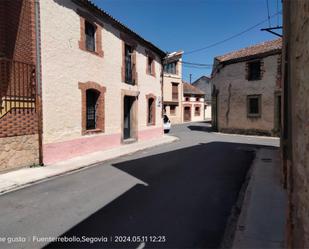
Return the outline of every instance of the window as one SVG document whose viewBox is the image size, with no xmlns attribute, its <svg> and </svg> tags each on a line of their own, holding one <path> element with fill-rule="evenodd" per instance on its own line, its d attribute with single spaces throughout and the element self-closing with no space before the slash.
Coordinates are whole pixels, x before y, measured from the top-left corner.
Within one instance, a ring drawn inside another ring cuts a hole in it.
<svg viewBox="0 0 309 249">
<path fill-rule="evenodd" d="M 164 67 L 164 72 L 167 73 L 172 74 L 176 74 L 176 70 L 177 62 L 173 62 L 171 63 L 165 64 Z"/>
<path fill-rule="evenodd" d="M 255 61 L 253 62 L 249 62 L 248 65 L 248 80 L 251 81 L 256 80 L 260 80 L 261 78 L 261 61 Z"/>
<path fill-rule="evenodd" d="M 99 94 L 100 93 L 95 90 L 94 90 L 91 89 L 86 91 L 86 130 L 90 130 L 98 128 L 97 127 L 97 108 L 98 102 Z"/>
<path fill-rule="evenodd" d="M 185 97 L 185 101 L 190 101 L 190 98 L 189 97 Z"/>
<path fill-rule="evenodd" d="M 154 125 L 155 123 L 155 103 L 154 98 L 148 98 L 148 116 L 147 121 L 148 125 Z"/>
<path fill-rule="evenodd" d="M 154 68 L 154 59 L 152 57 L 148 56 L 147 59 L 147 73 L 151 75 L 155 75 Z"/>
<path fill-rule="evenodd" d="M 174 105 L 170 106 L 170 115 L 176 115 L 176 107 L 177 106 Z"/>
<path fill-rule="evenodd" d="M 196 97 L 196 101 L 200 101 L 200 98 Z"/>
<path fill-rule="evenodd" d="M 195 116 L 200 116 L 200 107 L 198 106 L 196 107 L 195 108 Z"/>
<path fill-rule="evenodd" d="M 261 115 L 261 95 L 249 95 L 247 98 L 247 113 L 248 117 L 260 117 Z"/>
<path fill-rule="evenodd" d="M 174 101 L 178 101 L 178 83 L 172 83 L 172 100 Z"/>
<path fill-rule="evenodd" d="M 86 38 L 85 40 L 86 44 L 86 48 L 88 51 L 95 52 L 96 48 L 95 47 L 95 37 L 96 29 L 95 25 L 92 24 L 87 21 L 85 21 L 85 34 Z"/>
<path fill-rule="evenodd" d="M 133 76 L 132 71 L 133 67 L 132 62 L 132 57 L 133 51 L 132 47 L 126 44 L 125 45 L 125 82 L 131 84 L 133 84 Z"/>
</svg>

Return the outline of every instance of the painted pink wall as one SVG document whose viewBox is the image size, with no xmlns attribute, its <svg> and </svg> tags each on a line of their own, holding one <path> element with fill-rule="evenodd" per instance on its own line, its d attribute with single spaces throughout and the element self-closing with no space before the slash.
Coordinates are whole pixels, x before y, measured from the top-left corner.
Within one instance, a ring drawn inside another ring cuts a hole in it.
<svg viewBox="0 0 309 249">
<path fill-rule="evenodd" d="M 93 152 L 102 151 L 120 146 L 121 146 L 121 134 L 114 134 L 112 135 L 108 135 L 86 136 L 83 138 L 76 139 L 68 141 L 48 144 L 43 144 L 43 158 L 44 164 L 48 165 L 73 158 L 79 156 L 85 155 Z M 163 134 L 163 128 L 156 128 L 140 131 L 138 133 L 138 140 L 143 141 L 161 137 Z"/>
<path fill-rule="evenodd" d="M 44 144 L 43 147 L 43 158 L 44 164 L 50 164 L 65 160 L 90 153 L 108 149 L 122 145 L 121 144 L 121 134 L 114 134 L 112 135 L 105 135 L 91 136 L 58 143 Z"/>
</svg>

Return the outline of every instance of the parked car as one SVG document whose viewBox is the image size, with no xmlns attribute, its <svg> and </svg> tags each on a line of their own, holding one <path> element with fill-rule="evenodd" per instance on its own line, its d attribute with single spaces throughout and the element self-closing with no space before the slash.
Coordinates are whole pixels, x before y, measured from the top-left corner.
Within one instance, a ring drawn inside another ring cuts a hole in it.
<svg viewBox="0 0 309 249">
<path fill-rule="evenodd" d="M 170 121 L 167 115 L 164 115 L 163 118 L 163 123 L 164 133 L 168 133 L 170 131 L 171 125 Z"/>
</svg>

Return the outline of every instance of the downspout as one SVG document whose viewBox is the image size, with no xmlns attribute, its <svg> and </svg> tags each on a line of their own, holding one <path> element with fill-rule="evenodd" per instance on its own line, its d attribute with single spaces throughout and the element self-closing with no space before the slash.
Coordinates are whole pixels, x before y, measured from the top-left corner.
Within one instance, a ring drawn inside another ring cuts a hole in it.
<svg viewBox="0 0 309 249">
<path fill-rule="evenodd" d="M 43 160 L 43 145 L 42 138 L 43 140 L 42 119 L 42 89 L 41 68 L 41 47 L 40 40 L 41 42 L 40 25 L 40 7 L 39 0 L 35 0 L 35 34 L 36 40 L 35 38 L 36 56 L 36 87 L 37 85 L 36 104 L 37 112 L 38 126 L 39 158 L 39 165 L 43 166 L 44 165 Z"/>
</svg>

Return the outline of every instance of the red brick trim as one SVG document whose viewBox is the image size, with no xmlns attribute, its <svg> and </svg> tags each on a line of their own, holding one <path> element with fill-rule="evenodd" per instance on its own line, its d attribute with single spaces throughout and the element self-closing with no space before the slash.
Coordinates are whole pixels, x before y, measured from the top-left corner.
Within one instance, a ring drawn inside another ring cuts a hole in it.
<svg viewBox="0 0 309 249">
<path fill-rule="evenodd" d="M 156 124 L 156 96 L 153 94 L 147 94 L 146 97 L 147 113 L 146 118 L 146 122 L 147 126 L 152 126 Z M 149 109 L 149 105 L 148 107 L 149 102 L 147 101 L 149 101 L 152 97 L 153 101 L 152 116 L 153 118 L 151 123 L 148 123 Z"/>
<path fill-rule="evenodd" d="M 78 43 L 80 49 L 86 52 L 102 57 L 104 56 L 104 53 L 102 49 L 102 26 L 99 25 L 92 20 L 85 18 L 87 17 L 80 16 L 80 39 Z M 95 35 L 95 44 L 96 42 L 95 48 L 95 52 L 89 51 L 86 49 L 86 45 L 85 26 L 85 22 L 87 21 L 95 26 L 96 30 Z"/>
<path fill-rule="evenodd" d="M 82 135 L 103 132 L 105 131 L 105 97 L 106 87 L 100 85 L 100 84 L 93 82 L 87 81 L 89 82 L 84 83 L 78 82 L 78 86 L 81 91 L 81 97 L 82 99 L 81 104 L 82 102 L 81 111 L 82 120 L 81 122 L 82 132 L 81 130 Z M 95 130 L 87 130 L 86 127 L 86 91 L 90 89 L 93 89 L 99 92 L 98 106 L 97 109 L 97 126 Z"/>
</svg>

